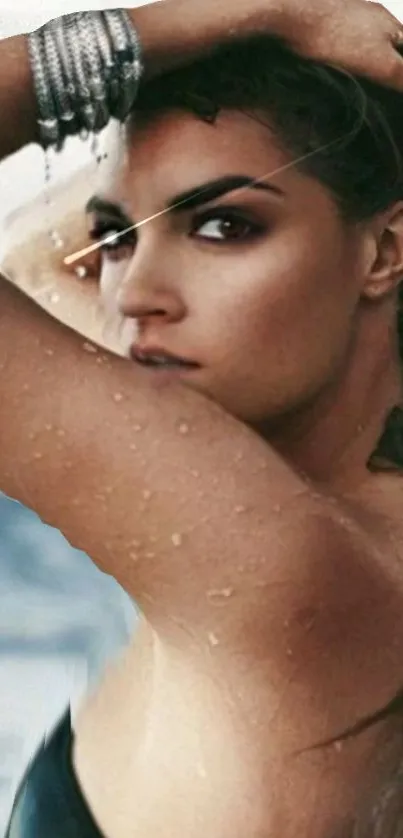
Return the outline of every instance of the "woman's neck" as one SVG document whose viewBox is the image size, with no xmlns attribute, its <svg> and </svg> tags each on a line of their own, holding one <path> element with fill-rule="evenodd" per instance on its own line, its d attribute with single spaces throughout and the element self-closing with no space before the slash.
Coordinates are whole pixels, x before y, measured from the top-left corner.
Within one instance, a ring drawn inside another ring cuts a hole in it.
<svg viewBox="0 0 403 838">
<path fill-rule="evenodd" d="M 265 436 L 275 448 L 300 471 L 316 482 L 336 489 L 340 484 L 347 485 L 366 478 L 368 463 L 379 444 L 392 410 L 403 401 L 401 366 L 395 333 L 379 323 L 377 328 L 373 327 L 365 338 L 358 336 L 346 364 L 333 384 L 325 389 L 314 401 L 299 412 L 282 421 L 275 433 L 269 431 Z"/>
</svg>

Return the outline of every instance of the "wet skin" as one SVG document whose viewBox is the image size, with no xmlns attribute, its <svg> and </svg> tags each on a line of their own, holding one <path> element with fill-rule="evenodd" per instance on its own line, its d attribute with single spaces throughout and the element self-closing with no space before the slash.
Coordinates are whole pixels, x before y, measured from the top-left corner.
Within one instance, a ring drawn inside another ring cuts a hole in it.
<svg viewBox="0 0 403 838">
<path fill-rule="evenodd" d="M 77 771 L 108 835 L 127 837 L 135 813 L 145 834 L 161 834 L 162 824 L 155 801 L 168 813 L 167 836 L 179 830 L 198 836 L 194 813 L 199 810 L 203 827 L 213 835 L 294 836 L 348 836 L 362 794 L 379 783 L 395 758 L 396 729 L 381 726 L 343 746 L 311 751 L 310 746 L 342 732 L 352 722 L 386 702 L 400 682 L 396 637 L 401 633 L 401 579 L 390 551 L 394 580 L 393 593 L 378 563 L 378 548 L 384 546 L 383 533 L 369 527 L 370 512 L 388 507 L 389 482 L 377 481 L 368 501 L 366 463 L 380 429 L 380 418 L 399 393 L 398 360 L 390 336 L 400 251 L 389 262 L 382 236 L 383 218 L 366 225 L 344 225 L 330 196 L 320 184 L 297 171 L 264 126 L 237 114 L 223 114 L 215 129 L 185 115 L 172 114 L 148 125 L 137 126 L 126 163 L 111 188 L 90 204 L 90 230 L 98 239 L 152 217 L 103 251 L 100 285 L 105 305 L 118 330 L 124 325 L 126 346 L 164 350 L 198 362 L 200 369 L 148 370 L 151 376 L 178 376 L 189 387 L 208 395 L 280 448 L 312 477 L 320 476 L 331 496 L 353 499 L 359 520 L 348 505 L 343 527 L 357 529 L 355 549 L 344 557 L 343 536 L 338 547 L 323 546 L 326 563 L 272 562 L 266 568 L 248 560 L 231 571 L 235 586 L 217 588 L 206 609 L 202 630 L 186 617 L 186 589 L 170 612 L 180 634 L 156 640 L 146 620 L 126 659 L 111 675 L 78 724 Z M 249 187 L 231 191 L 202 204 L 183 196 L 204 191 L 207 183 L 236 175 L 262 179 L 270 189 Z M 310 527 L 309 518 L 298 515 L 298 495 L 288 501 L 294 510 L 293 527 L 302 544 Z M 106 790 L 103 779 L 113 752 L 117 781 Z M 198 567 L 200 590 L 211 589 L 211 572 Z M 283 539 L 291 521 L 285 504 L 277 511 L 284 519 Z M 250 616 L 248 641 L 245 632 L 243 601 Z M 121 812 L 118 818 L 112 802 L 120 794 Z M 119 703 L 119 719 L 111 718 L 110 707 Z M 97 732 L 107 725 L 111 733 L 100 741 Z M 398 518 L 390 527 L 401 538 Z M 201 752 L 196 732 L 205 731 Z M 381 741 L 384 763 L 376 761 Z M 140 758 L 147 740 L 147 764 Z M 176 211 L 166 208 L 183 201 Z M 181 795 L 186 787 L 187 807 Z M 236 522 L 231 537 L 237 539 Z"/>
</svg>

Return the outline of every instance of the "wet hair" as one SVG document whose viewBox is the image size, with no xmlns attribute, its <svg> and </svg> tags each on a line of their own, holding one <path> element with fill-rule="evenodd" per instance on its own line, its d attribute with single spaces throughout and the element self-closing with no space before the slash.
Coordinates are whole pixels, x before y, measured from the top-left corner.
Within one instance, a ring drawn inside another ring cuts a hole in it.
<svg viewBox="0 0 403 838">
<path fill-rule="evenodd" d="M 296 162 L 296 167 L 320 181 L 331 193 L 342 217 L 347 221 L 355 222 L 369 219 L 403 197 L 403 94 L 328 66 L 298 56 L 276 37 L 264 35 L 220 45 L 207 56 L 188 65 L 147 81 L 141 86 L 133 116 L 142 119 L 177 109 L 186 111 L 213 124 L 221 109 L 239 110 L 267 125 Z M 368 468 L 374 470 L 403 470 L 403 409 L 397 405 L 386 419 L 384 431 L 368 463 Z M 403 364 L 403 282 L 400 287 L 397 320 L 400 356 Z"/>
</svg>

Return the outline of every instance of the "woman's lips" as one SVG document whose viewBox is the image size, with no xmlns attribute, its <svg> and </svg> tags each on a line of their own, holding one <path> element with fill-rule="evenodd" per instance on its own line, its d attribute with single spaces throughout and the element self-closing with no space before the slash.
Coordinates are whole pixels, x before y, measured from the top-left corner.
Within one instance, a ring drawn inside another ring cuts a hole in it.
<svg viewBox="0 0 403 838">
<path fill-rule="evenodd" d="M 158 347 L 153 347 L 145 349 L 141 348 L 136 345 L 132 345 L 130 352 L 131 358 L 137 363 L 145 367 L 156 369 L 179 369 L 183 370 L 190 369 L 197 369 L 200 365 L 195 362 L 183 357 L 174 354 Z"/>
</svg>

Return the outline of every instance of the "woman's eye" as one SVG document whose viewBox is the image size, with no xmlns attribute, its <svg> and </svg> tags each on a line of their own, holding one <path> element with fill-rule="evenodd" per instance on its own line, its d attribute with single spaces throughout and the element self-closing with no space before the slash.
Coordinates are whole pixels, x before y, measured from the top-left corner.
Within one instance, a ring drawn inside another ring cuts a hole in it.
<svg viewBox="0 0 403 838">
<path fill-rule="evenodd" d="M 198 237 L 222 242 L 231 241 L 242 241 L 250 238 L 258 234 L 261 229 L 257 224 L 241 216 L 228 213 L 218 215 L 217 213 L 213 216 L 212 214 L 208 217 L 199 220 L 193 227 L 192 234 Z"/>
<path fill-rule="evenodd" d="M 90 238 L 94 241 L 99 242 L 99 249 L 102 254 L 112 258 L 125 258 L 130 255 L 135 245 L 135 240 L 133 231 L 126 231 L 104 225 L 95 225 L 90 232 Z"/>
</svg>

